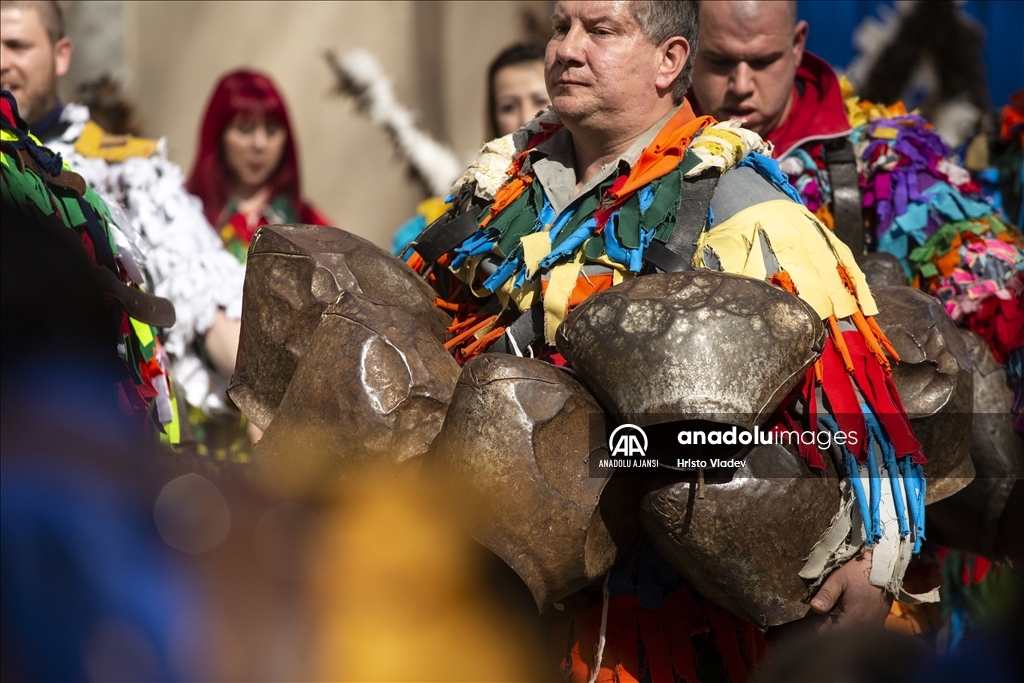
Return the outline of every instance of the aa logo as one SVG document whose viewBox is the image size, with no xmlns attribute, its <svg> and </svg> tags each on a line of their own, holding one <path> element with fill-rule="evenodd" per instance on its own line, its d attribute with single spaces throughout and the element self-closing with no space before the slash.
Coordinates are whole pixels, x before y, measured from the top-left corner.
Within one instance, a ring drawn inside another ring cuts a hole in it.
<svg viewBox="0 0 1024 683">
<path fill-rule="evenodd" d="M 648 446 L 648 438 L 643 429 L 635 425 L 629 423 L 618 426 L 611 434 L 608 441 L 608 446 L 611 452 L 611 457 L 621 456 L 630 457 L 644 457 Z"/>
</svg>

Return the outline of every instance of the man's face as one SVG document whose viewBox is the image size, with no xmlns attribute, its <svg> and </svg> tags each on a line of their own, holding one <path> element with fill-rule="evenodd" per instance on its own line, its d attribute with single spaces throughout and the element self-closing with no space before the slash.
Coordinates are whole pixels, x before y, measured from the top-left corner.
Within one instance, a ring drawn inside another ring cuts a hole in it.
<svg viewBox="0 0 1024 683">
<path fill-rule="evenodd" d="M 796 69 L 802 57 L 807 33 L 807 22 L 794 23 L 786 2 L 701 2 L 699 48 L 695 61 L 693 77 L 693 91 L 702 110 L 720 120 L 745 119 L 747 127 L 765 136 L 781 124 L 789 112 Z"/>
<path fill-rule="evenodd" d="M 70 65 L 71 41 L 64 37 L 55 45 L 51 43 L 37 11 L 30 8 L 10 8 L 0 11 L 0 86 L 12 92 L 17 102 L 20 115 L 31 125 L 46 115 L 57 104 L 57 80 L 66 73 Z"/>
<path fill-rule="evenodd" d="M 556 114 L 566 123 L 582 123 L 593 128 L 610 128 L 638 113 L 644 114 L 659 100 L 658 88 L 667 87 L 665 72 L 663 49 L 647 40 L 625 2 L 559 2 L 552 17 L 554 34 L 548 44 L 545 59 L 545 82 Z"/>
</svg>

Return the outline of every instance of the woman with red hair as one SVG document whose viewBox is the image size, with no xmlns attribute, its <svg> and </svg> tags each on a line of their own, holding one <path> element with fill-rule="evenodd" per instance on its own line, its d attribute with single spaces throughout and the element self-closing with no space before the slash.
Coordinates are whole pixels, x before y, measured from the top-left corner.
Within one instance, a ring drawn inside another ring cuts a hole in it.
<svg viewBox="0 0 1024 683">
<path fill-rule="evenodd" d="M 204 117 L 197 157 L 186 188 L 203 201 L 205 217 L 218 229 L 227 248 L 243 263 L 246 259 L 248 246 L 256 230 L 264 224 L 303 223 L 326 225 L 327 220 L 301 199 L 296 145 L 283 99 L 271 80 L 258 72 L 239 70 L 225 75 L 216 86 Z"/>
</svg>

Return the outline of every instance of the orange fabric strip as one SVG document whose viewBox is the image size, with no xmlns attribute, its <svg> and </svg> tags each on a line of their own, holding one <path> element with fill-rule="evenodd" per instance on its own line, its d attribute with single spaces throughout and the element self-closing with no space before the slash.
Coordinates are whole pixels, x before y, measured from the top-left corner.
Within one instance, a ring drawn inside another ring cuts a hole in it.
<svg viewBox="0 0 1024 683">
<path fill-rule="evenodd" d="M 472 326 L 444 344 L 444 347 L 449 350 L 468 338 L 498 317 L 494 315 L 491 316 L 486 318 L 477 324 Z"/>
<path fill-rule="evenodd" d="M 857 329 L 860 333 L 873 357 L 887 372 L 891 372 L 891 367 L 886 357 L 873 332 L 868 325 L 863 314 L 858 310 L 851 317 Z"/>
<path fill-rule="evenodd" d="M 642 152 L 638 160 L 633 164 L 626 183 L 612 195 L 612 199 L 620 199 L 629 195 L 647 185 L 653 181 L 666 175 L 676 168 L 681 161 L 693 136 L 705 127 L 716 122 L 711 116 L 696 117 L 688 101 L 684 100 L 683 104 L 674 116 L 668 121 L 655 138 Z"/>
<path fill-rule="evenodd" d="M 780 270 L 772 275 L 769 279 L 769 283 L 777 286 L 793 295 L 798 296 L 798 293 L 790 275 L 784 270 Z"/>
<path fill-rule="evenodd" d="M 506 327 L 498 325 L 494 329 L 467 346 L 463 350 L 463 356 L 467 358 L 475 354 L 478 349 L 482 349 L 504 334 Z"/>
<path fill-rule="evenodd" d="M 838 321 L 834 315 L 829 315 L 828 322 L 832 338 L 836 348 L 842 358 L 846 372 L 852 373 L 854 368 L 850 354 L 838 325 Z"/>
<path fill-rule="evenodd" d="M 857 298 L 856 286 L 851 275 L 843 264 L 837 264 L 837 269 L 841 280 L 844 284 L 848 292 L 855 298 Z"/>
<path fill-rule="evenodd" d="M 934 263 L 944 278 L 951 275 L 960 262 L 959 249 L 963 241 L 959 235 L 951 241 L 949 251 L 943 255 L 934 259 Z"/>
<path fill-rule="evenodd" d="M 900 357 L 896 350 L 876 322 L 873 317 L 867 317 L 866 321 L 869 327 L 880 344 L 894 361 L 898 362 L 900 361 Z"/>
<path fill-rule="evenodd" d="M 828 205 L 821 205 L 818 209 L 813 212 L 816 217 L 830 230 L 834 231 L 834 217 Z"/>
</svg>

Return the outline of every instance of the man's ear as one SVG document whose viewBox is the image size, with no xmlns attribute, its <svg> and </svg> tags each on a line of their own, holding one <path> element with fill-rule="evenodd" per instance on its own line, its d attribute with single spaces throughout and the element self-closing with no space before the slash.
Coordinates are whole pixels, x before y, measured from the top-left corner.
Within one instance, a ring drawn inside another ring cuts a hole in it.
<svg viewBox="0 0 1024 683">
<path fill-rule="evenodd" d="M 73 49 L 73 45 L 70 37 L 62 37 L 54 46 L 54 56 L 55 74 L 58 79 L 66 75 L 70 68 Z"/>
<path fill-rule="evenodd" d="M 681 36 L 673 36 L 666 40 L 659 48 L 658 53 L 659 57 L 658 72 L 655 85 L 658 90 L 669 90 L 676 79 L 683 70 L 690 55 L 690 47 L 688 41 Z"/>
<path fill-rule="evenodd" d="M 795 62 L 799 65 L 802 59 L 806 44 L 809 28 L 808 23 L 801 19 L 794 27 L 793 47 Z"/>
</svg>

